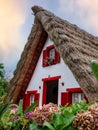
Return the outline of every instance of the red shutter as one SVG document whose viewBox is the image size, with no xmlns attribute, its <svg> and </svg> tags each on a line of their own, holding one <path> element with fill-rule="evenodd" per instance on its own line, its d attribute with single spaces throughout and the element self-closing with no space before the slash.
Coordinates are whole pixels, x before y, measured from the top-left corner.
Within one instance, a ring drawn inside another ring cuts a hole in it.
<svg viewBox="0 0 98 130">
<path fill-rule="evenodd" d="M 44 68 L 47 64 L 46 62 L 48 61 L 46 61 L 47 57 L 47 50 L 43 50 L 43 64 L 42 62 Z"/>
<path fill-rule="evenodd" d="M 30 106 L 30 95 L 28 94 L 24 94 L 23 101 L 23 107 L 24 111 L 26 108 Z"/>
<path fill-rule="evenodd" d="M 62 92 L 61 95 L 61 105 L 64 106 L 64 105 L 69 103 L 68 100 L 68 92 Z"/>
<path fill-rule="evenodd" d="M 59 51 L 58 53 L 55 49 L 55 63 L 59 63 L 60 61 L 60 56 Z"/>
<path fill-rule="evenodd" d="M 61 95 L 61 105 L 64 106 L 66 104 L 72 104 L 72 93 L 66 92 L 62 92 Z"/>
<path fill-rule="evenodd" d="M 34 96 L 34 101 L 38 101 L 38 105 L 39 103 L 40 94 L 38 93 L 37 92 Z"/>
</svg>

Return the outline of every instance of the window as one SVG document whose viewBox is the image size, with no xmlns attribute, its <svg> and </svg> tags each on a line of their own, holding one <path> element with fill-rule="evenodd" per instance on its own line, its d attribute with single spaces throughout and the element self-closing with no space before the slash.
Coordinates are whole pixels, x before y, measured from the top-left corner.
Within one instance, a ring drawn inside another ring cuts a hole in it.
<svg viewBox="0 0 98 130">
<path fill-rule="evenodd" d="M 84 94 L 82 93 L 72 93 L 72 103 L 77 102 L 79 102 L 84 99 Z"/>
<path fill-rule="evenodd" d="M 34 103 L 34 95 L 32 93 L 30 96 L 30 104 Z"/>
<path fill-rule="evenodd" d="M 54 45 L 50 45 L 52 46 L 48 46 L 44 51 L 43 49 L 43 67 L 44 67 L 56 64 L 60 62 L 60 55 L 59 54 L 54 47 Z"/>
<path fill-rule="evenodd" d="M 69 104 L 71 104 L 75 102 L 80 102 L 80 101 L 85 99 L 88 103 L 87 99 L 81 89 L 82 88 L 68 88 L 67 87 L 66 92 L 61 92 L 61 105 L 63 105 L 63 106 L 68 103 Z"/>
<path fill-rule="evenodd" d="M 55 49 L 53 48 L 54 49 L 50 49 L 49 54 L 49 58 L 54 60 L 55 58 Z"/>
</svg>

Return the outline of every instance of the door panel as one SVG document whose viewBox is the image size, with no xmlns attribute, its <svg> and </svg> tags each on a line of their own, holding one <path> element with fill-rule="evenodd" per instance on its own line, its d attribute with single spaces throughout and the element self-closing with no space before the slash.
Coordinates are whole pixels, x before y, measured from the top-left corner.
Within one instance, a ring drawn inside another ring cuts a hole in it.
<svg viewBox="0 0 98 130">
<path fill-rule="evenodd" d="M 58 102 L 58 80 L 52 80 L 54 81 L 50 81 L 46 82 L 46 104 L 48 104 L 50 102 L 57 104 Z"/>
</svg>

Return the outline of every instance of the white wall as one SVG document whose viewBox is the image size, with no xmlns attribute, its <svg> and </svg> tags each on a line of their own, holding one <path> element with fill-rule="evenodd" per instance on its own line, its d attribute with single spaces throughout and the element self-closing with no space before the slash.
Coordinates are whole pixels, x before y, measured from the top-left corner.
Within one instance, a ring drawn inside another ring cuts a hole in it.
<svg viewBox="0 0 98 130">
<path fill-rule="evenodd" d="M 32 90 L 38 90 L 38 91 L 40 94 L 40 106 L 42 102 L 42 93 L 43 89 L 42 91 L 43 85 L 42 78 L 48 78 L 49 76 L 52 77 L 57 76 L 61 76 L 61 79 L 59 81 L 59 92 L 58 97 L 59 101 L 58 99 L 58 104 L 62 104 L 60 102 L 60 96 L 62 91 L 66 91 L 66 88 L 74 88 L 79 87 L 79 85 L 75 79 L 72 73 L 68 67 L 66 65 L 62 59 L 61 57 L 61 62 L 55 65 L 48 66 L 46 67 L 42 67 L 42 56 L 43 58 L 42 54 L 44 53 L 41 53 L 41 54 L 36 67 L 32 78 L 31 79 L 30 83 L 29 83 L 27 91 Z M 47 46 L 52 45 L 53 45 L 53 42 L 48 39 L 44 47 L 44 50 Z M 63 87 L 61 83 L 62 83 L 63 81 L 64 85 Z M 41 89 L 39 89 L 39 86 L 41 86 Z"/>
</svg>

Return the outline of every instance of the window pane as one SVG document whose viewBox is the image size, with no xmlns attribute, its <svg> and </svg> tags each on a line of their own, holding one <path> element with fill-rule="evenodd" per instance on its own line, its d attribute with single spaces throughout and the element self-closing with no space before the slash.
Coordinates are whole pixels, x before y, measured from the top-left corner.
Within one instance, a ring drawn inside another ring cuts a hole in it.
<svg viewBox="0 0 98 130">
<path fill-rule="evenodd" d="M 72 96 L 72 103 L 77 102 L 79 102 L 84 99 L 84 94 L 82 93 L 73 93 Z"/>
<path fill-rule="evenodd" d="M 49 52 L 49 58 L 54 59 L 55 59 L 55 50 L 53 49 L 52 48 Z"/>
<path fill-rule="evenodd" d="M 35 95 L 31 94 L 30 99 L 30 103 L 31 105 L 34 101 L 34 96 Z"/>
<path fill-rule="evenodd" d="M 78 93 L 73 93 L 72 96 L 72 101 L 73 103 L 79 101 L 79 97 Z"/>
</svg>

